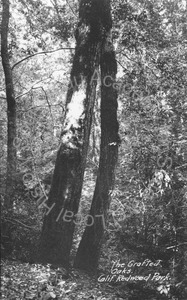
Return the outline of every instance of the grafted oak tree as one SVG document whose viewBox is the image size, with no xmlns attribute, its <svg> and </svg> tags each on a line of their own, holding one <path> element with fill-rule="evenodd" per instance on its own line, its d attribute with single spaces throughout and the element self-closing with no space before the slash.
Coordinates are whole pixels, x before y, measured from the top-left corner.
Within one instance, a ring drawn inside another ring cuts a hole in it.
<svg viewBox="0 0 187 300">
<path fill-rule="evenodd" d="M 14 92 L 12 73 L 9 56 L 8 45 L 8 38 L 9 18 L 10 14 L 9 9 L 9 0 L 2 0 L 2 12 L 1 35 L 1 55 L 3 68 L 4 72 L 6 89 L 7 109 L 7 129 L 8 127 L 7 136 L 7 166 L 6 189 L 6 197 L 5 206 L 11 209 L 13 201 L 13 197 L 15 190 L 16 163 L 17 159 L 16 152 L 16 148 L 14 144 L 14 140 L 16 136 L 16 104 Z"/>
<path fill-rule="evenodd" d="M 96 272 L 105 229 L 112 191 L 114 186 L 115 175 L 115 171 L 118 155 L 118 148 L 120 141 L 118 134 L 117 109 L 117 92 L 115 83 L 117 70 L 117 65 L 111 36 L 112 22 L 111 25 L 108 29 L 105 40 L 103 41 L 102 48 L 102 53 L 100 62 L 101 72 L 101 135 L 100 158 L 99 166 L 95 190 L 89 215 L 90 214 L 94 222 L 92 226 L 91 225 L 86 227 L 75 258 L 74 266 L 77 268 L 83 269 L 89 272 Z M 106 13 L 108 14 L 107 18 L 111 18 L 109 1 L 108 0 Z"/>
<path fill-rule="evenodd" d="M 61 144 L 57 156 L 53 178 L 48 200 L 46 203 L 49 208 L 51 208 L 45 216 L 43 226 L 41 238 L 40 256 L 41 260 L 49 263 L 58 264 L 69 267 L 69 258 L 74 230 L 75 224 L 74 217 L 78 210 L 82 187 L 91 126 L 96 90 L 97 81 L 95 78 L 95 72 L 99 66 L 101 54 L 102 44 L 108 30 L 111 26 L 111 19 L 103 17 L 108 6 L 106 0 L 81 0 L 79 8 L 79 20 L 75 35 L 76 39 L 76 48 L 71 72 L 69 88 L 67 93 L 66 104 L 66 111 L 64 123 L 64 129 L 62 133 Z"/>
</svg>

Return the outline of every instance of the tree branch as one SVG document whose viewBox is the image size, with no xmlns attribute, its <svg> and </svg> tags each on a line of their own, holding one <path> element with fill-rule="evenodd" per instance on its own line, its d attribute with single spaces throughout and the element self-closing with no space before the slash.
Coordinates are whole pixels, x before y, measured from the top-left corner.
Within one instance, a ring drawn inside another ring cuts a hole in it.
<svg viewBox="0 0 187 300">
<path fill-rule="evenodd" d="M 173 246 L 171 246 L 166 248 L 167 250 L 179 247 L 180 246 L 182 246 L 187 245 L 187 242 L 186 242 Z"/>
<path fill-rule="evenodd" d="M 68 47 L 66 48 L 60 48 L 55 50 L 47 51 L 39 52 L 28 56 L 19 61 L 13 65 L 11 69 L 13 70 L 16 66 L 20 64 L 24 61 L 33 57 L 37 55 L 48 54 L 56 52 L 62 50 L 73 50 L 76 48 L 72 48 Z"/>
<path fill-rule="evenodd" d="M 66 0 L 66 2 L 71 10 L 74 16 L 77 18 L 76 14 L 75 13 L 68 0 Z"/>
<path fill-rule="evenodd" d="M 44 92 L 45 96 L 49 109 L 52 121 L 53 121 L 53 125 L 54 127 L 55 123 L 52 112 L 51 107 L 51 103 L 49 101 L 47 93 L 43 87 L 41 87 L 42 91 Z"/>
<path fill-rule="evenodd" d="M 16 224 L 13 222 L 16 222 L 25 227 L 29 229 L 35 229 L 36 231 L 36 225 L 35 227 L 31 226 L 29 226 L 25 224 L 20 221 L 14 219 L 13 221 L 5 218 L 5 220 L 13 224 Z"/>
<path fill-rule="evenodd" d="M 181 167 L 187 166 L 187 163 L 184 164 L 180 166 L 176 167 L 176 169 L 183 168 Z"/>
<path fill-rule="evenodd" d="M 31 90 L 37 89 L 41 89 L 42 87 L 41 86 L 35 87 L 34 86 L 38 84 L 47 80 L 49 80 L 51 75 L 49 77 L 42 79 L 34 83 L 30 89 L 23 93 L 17 96 L 16 95 L 16 99 L 17 99 L 31 92 L 33 91 Z"/>
<path fill-rule="evenodd" d="M 127 68 L 125 68 L 116 58 L 116 62 L 125 70 L 128 71 Z"/>
</svg>

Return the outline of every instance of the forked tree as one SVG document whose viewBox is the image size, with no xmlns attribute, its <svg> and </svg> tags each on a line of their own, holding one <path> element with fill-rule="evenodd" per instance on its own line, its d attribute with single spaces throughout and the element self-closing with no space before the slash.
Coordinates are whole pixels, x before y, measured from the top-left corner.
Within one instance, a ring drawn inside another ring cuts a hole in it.
<svg viewBox="0 0 187 300">
<path fill-rule="evenodd" d="M 62 265 L 68 268 L 69 262 L 69 258 L 72 242 L 75 224 L 75 216 L 78 211 L 88 148 L 93 111 L 95 100 L 97 82 L 95 72 L 99 67 L 103 50 L 106 44 L 106 39 L 110 39 L 109 34 L 111 27 L 110 9 L 108 0 L 81 0 L 79 6 L 79 20 L 75 35 L 76 39 L 76 46 L 66 100 L 66 112 L 64 122 L 64 128 L 61 139 L 61 144 L 58 151 L 49 198 L 46 203 L 48 210 L 44 220 L 41 238 L 40 252 L 41 260 L 45 262 Z"/>
</svg>

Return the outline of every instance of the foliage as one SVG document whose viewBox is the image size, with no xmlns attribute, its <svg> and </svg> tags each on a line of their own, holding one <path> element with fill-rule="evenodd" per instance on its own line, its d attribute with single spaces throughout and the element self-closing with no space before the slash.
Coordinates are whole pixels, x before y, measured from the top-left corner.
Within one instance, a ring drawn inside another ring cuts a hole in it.
<svg viewBox="0 0 187 300">
<path fill-rule="evenodd" d="M 180 299 L 185 299 L 186 249 L 187 158 L 186 150 L 187 136 L 187 105 L 186 101 L 187 73 L 186 55 L 187 27 L 186 19 L 187 13 L 185 1 L 168 1 L 116 0 L 112 1 L 114 29 L 113 33 L 118 65 L 119 117 L 121 142 L 118 168 L 116 172 L 116 186 L 112 196 L 107 229 L 102 251 L 99 270 L 107 273 L 110 269 L 112 260 L 128 261 L 132 259 L 139 261 L 147 257 L 153 260 L 161 259 L 163 270 L 172 274 L 169 291 L 164 294 L 158 293 L 154 285 L 128 284 L 119 286 L 114 284 L 112 288 L 118 289 L 125 299 Z M 64 1 L 30 1 L 11 1 L 11 17 L 9 47 L 9 53 L 12 65 L 17 105 L 18 137 L 16 142 L 18 158 L 18 183 L 14 199 L 14 208 L 12 212 L 2 211 L 2 225 L 5 229 L 2 238 L 3 255 L 17 259 L 29 261 L 34 261 L 38 253 L 34 253 L 29 249 L 37 249 L 44 210 L 39 210 L 36 202 L 40 197 L 35 188 L 41 188 L 47 192 L 60 139 L 60 135 L 64 114 L 65 97 L 73 49 L 55 51 L 61 48 L 74 48 L 73 30 L 77 21 L 76 17 L 78 2 L 68 1 L 75 14 Z M 72 299 L 80 297 L 87 299 L 94 293 L 94 288 L 81 296 L 82 286 L 75 285 L 80 294 L 74 294 L 73 280 L 70 284 L 71 296 L 66 294 L 66 283 L 62 283 L 62 288 L 51 285 L 48 278 L 50 271 L 44 266 L 13 263 L 5 261 L 3 267 L 3 293 L 9 289 L 10 295 L 4 293 L 4 298 L 23 297 L 25 291 L 27 297 L 37 295 L 37 284 L 45 278 L 48 283 L 48 293 L 52 292 L 57 296 Z M 99 157 L 100 118 L 97 105 L 95 112 L 83 191 L 80 212 L 86 216 L 90 207 Z M 1 200 L 3 205 L 5 189 L 4 179 L 6 170 L 6 110 L 3 78 L 0 78 L 1 115 L 0 120 L 2 128 L 1 134 Z M 84 229 L 82 222 L 76 229 L 72 254 L 74 255 Z M 7 268 L 11 268 L 11 274 L 6 275 Z M 39 279 L 35 281 L 36 272 Z M 21 62 L 25 57 L 32 56 Z M 22 284 L 27 288 L 18 287 Z M 23 278 L 26 273 L 29 277 Z M 9 276 L 14 278 L 11 282 Z M 32 292 L 27 294 L 28 289 Z"/>
<path fill-rule="evenodd" d="M 15 196 L 14 206 L 13 211 L 9 211 L 2 206 L 1 226 L 2 230 L 1 235 L 1 250 L 2 256 L 11 259 L 20 259 L 20 260 L 33 262 L 37 260 L 38 254 L 38 250 L 40 233 L 42 222 L 42 213 L 36 213 L 38 210 L 37 205 L 35 199 L 32 199 L 26 191 L 23 191 L 23 186 L 21 193 L 20 190 L 19 185 L 17 185 L 18 188 L 17 193 L 17 197 Z"/>
</svg>

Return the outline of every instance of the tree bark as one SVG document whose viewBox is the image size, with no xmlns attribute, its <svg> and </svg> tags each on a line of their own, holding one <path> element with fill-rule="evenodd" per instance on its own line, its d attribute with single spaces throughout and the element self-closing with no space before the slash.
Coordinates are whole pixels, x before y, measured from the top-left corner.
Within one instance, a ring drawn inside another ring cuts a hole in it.
<svg viewBox="0 0 187 300">
<path fill-rule="evenodd" d="M 58 151 L 52 184 L 47 205 L 51 210 L 49 209 L 45 217 L 42 232 L 40 254 L 40 259 L 45 262 L 61 265 L 69 267 L 69 259 L 75 224 L 75 220 L 78 210 L 82 187 L 91 126 L 97 83 L 95 72 L 99 65 L 101 50 L 101 45 L 102 37 L 108 25 L 108 20 L 103 20 L 102 16 L 103 12 L 100 8 L 100 3 L 105 0 L 81 0 L 79 10 L 79 21 L 76 33 L 76 46 L 69 87 L 67 94 L 67 108 L 64 122 L 65 127 L 62 133 L 61 145 Z"/>
<path fill-rule="evenodd" d="M 112 25 L 108 30 L 105 41 L 103 45 L 103 51 L 100 62 L 101 70 L 101 135 L 100 158 L 99 167 L 95 190 L 89 216 L 90 220 L 94 220 L 93 225 L 91 223 L 87 225 L 78 249 L 74 264 L 74 267 L 82 269 L 89 272 L 96 272 L 105 229 L 110 201 L 115 179 L 115 168 L 118 156 L 118 147 L 119 143 L 117 115 L 117 92 L 115 82 L 117 70 L 117 66 L 115 58 L 115 55 L 112 43 L 111 33 Z"/>
<path fill-rule="evenodd" d="M 1 34 L 1 53 L 2 63 L 4 71 L 6 88 L 7 108 L 7 120 L 8 118 L 7 125 L 8 129 L 7 136 L 7 167 L 6 190 L 6 197 L 5 206 L 11 209 L 13 201 L 13 197 L 15 190 L 16 163 L 17 159 L 16 154 L 16 148 L 14 145 L 14 140 L 16 136 L 16 103 L 14 93 L 13 80 L 12 76 L 12 72 L 10 64 L 8 49 L 8 38 L 9 16 L 9 0 L 2 0 L 3 9 L 2 13 Z"/>
</svg>

